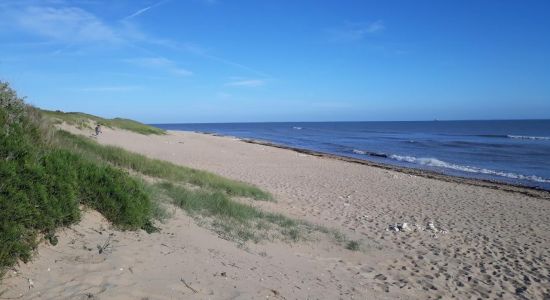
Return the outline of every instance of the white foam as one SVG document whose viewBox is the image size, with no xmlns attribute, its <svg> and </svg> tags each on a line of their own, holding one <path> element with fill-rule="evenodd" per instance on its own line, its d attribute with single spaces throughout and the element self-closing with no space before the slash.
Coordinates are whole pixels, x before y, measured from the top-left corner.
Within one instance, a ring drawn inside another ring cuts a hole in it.
<svg viewBox="0 0 550 300">
<path fill-rule="evenodd" d="M 301 127 L 293 127 L 293 129 L 298 130 L 304 129 Z"/>
<path fill-rule="evenodd" d="M 550 137 L 538 136 L 530 136 L 512 135 L 507 135 L 508 138 L 516 139 L 520 139 L 537 140 L 550 140 Z"/>
<path fill-rule="evenodd" d="M 364 151 L 353 149 L 352 152 L 356 154 L 362 155 L 366 155 L 367 153 Z"/>
<path fill-rule="evenodd" d="M 472 173 L 476 173 L 497 176 L 509 178 L 513 179 L 524 180 L 543 183 L 550 183 L 550 179 L 548 179 L 533 175 L 526 175 L 518 174 L 510 172 L 498 171 L 470 166 L 465 166 L 446 162 L 439 160 L 435 158 L 417 158 L 412 156 L 408 156 L 390 155 L 389 158 L 399 161 L 407 162 L 427 166 L 436 167 L 455 170 L 465 172 Z"/>
</svg>

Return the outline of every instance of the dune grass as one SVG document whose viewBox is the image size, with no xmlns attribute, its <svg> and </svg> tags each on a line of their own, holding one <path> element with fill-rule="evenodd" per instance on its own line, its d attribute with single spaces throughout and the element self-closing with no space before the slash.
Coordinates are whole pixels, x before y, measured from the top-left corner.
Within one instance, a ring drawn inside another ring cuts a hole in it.
<svg viewBox="0 0 550 300">
<path fill-rule="evenodd" d="M 129 170 L 136 173 L 146 175 L 162 182 L 150 185 L 152 197 L 157 201 L 168 200 L 170 204 L 180 207 L 192 216 L 201 218 L 205 224 L 224 238 L 242 243 L 251 240 L 255 242 L 266 239 L 272 240 L 278 238 L 295 241 L 303 237 L 306 232 L 310 232 L 317 229 L 312 225 L 286 217 L 280 214 L 267 213 L 251 206 L 237 201 L 231 197 L 242 197 L 260 200 L 272 200 L 272 195 L 258 188 L 248 184 L 227 179 L 214 174 L 177 165 L 164 161 L 152 159 L 117 147 L 101 145 L 90 139 L 63 131 L 57 131 L 55 144 L 62 148 L 75 152 L 98 162 Z"/>
<path fill-rule="evenodd" d="M 57 111 L 41 110 L 41 113 L 55 122 L 65 122 L 68 124 L 73 125 L 81 129 L 87 128 L 88 129 L 92 129 L 91 124 L 100 124 L 112 128 L 118 128 L 142 134 L 149 135 L 151 134 L 158 135 L 166 134 L 164 130 L 152 126 L 146 125 L 136 121 L 122 118 L 107 119 L 85 113 L 77 112 L 65 112 Z"/>
<path fill-rule="evenodd" d="M 227 179 L 211 173 L 177 165 L 164 161 L 149 158 L 117 147 L 102 145 L 93 140 L 63 131 L 58 131 L 55 138 L 57 146 L 72 151 L 101 163 L 106 163 L 115 167 L 131 170 L 131 172 L 146 175 L 162 182 L 150 184 L 152 197 L 159 202 L 164 200 L 183 209 L 192 216 L 201 219 L 203 224 L 217 232 L 221 237 L 243 243 L 250 240 L 257 242 L 266 239 L 271 240 L 279 238 L 292 241 L 296 241 L 304 237 L 307 232 L 316 231 L 321 231 L 315 226 L 277 214 L 264 212 L 249 205 L 236 201 L 231 197 L 241 197 L 259 200 L 272 200 L 272 195 L 258 188 L 248 184 Z"/>
<path fill-rule="evenodd" d="M 57 147 L 69 150 L 96 161 L 100 164 L 105 163 L 111 166 L 130 170 L 135 173 L 146 175 L 162 182 L 148 185 L 155 203 L 167 199 L 169 203 L 181 208 L 191 215 L 203 219 L 208 219 L 207 225 L 221 236 L 227 239 L 242 242 L 252 240 L 256 242 L 265 239 L 271 240 L 279 238 L 296 241 L 303 237 L 304 233 L 312 231 L 314 227 L 304 222 L 291 219 L 280 214 L 267 213 L 251 206 L 237 201 L 231 197 L 243 197 L 258 200 L 272 200 L 272 195 L 258 188 L 248 184 L 227 179 L 214 174 L 177 165 L 164 161 L 151 159 L 139 154 L 130 152 L 118 147 L 102 145 L 93 140 L 63 131 L 58 131 L 55 138 Z"/>
<path fill-rule="evenodd" d="M 201 190 L 191 190 L 183 186 L 165 181 L 154 185 L 157 194 L 162 194 L 173 204 L 183 209 L 190 215 L 200 220 L 206 218 L 206 224 L 223 238 L 243 244 L 250 240 L 257 243 L 263 240 L 275 240 L 280 239 L 295 242 L 299 240 L 307 240 L 311 238 L 310 234 L 314 232 L 324 234 L 331 239 L 333 243 L 340 245 L 351 251 L 360 251 L 360 241 L 348 240 L 348 237 L 337 230 L 314 224 L 305 221 L 293 219 L 281 214 L 266 212 L 245 203 L 237 202 L 224 193 Z"/>
<path fill-rule="evenodd" d="M 86 205 L 99 211 L 118 228 L 131 230 L 141 228 L 151 231 L 154 206 L 151 201 L 151 196 L 142 181 L 135 179 L 125 171 L 107 164 L 101 164 L 77 152 L 55 147 L 55 130 L 47 125 L 36 110 L 26 105 L 6 83 L 0 82 L 0 275 L 19 260 L 28 261 L 37 243 L 37 237 L 40 233 L 52 239 L 56 228 L 77 222 L 80 218 L 80 205 Z"/>
<path fill-rule="evenodd" d="M 257 242 L 263 239 L 273 239 L 268 235 L 276 233 L 281 237 L 295 241 L 301 238 L 306 231 L 312 231 L 312 226 L 306 223 L 292 219 L 280 214 L 265 212 L 249 205 L 232 200 L 226 193 L 206 190 L 192 190 L 180 185 L 165 181 L 154 185 L 158 190 L 172 200 L 172 203 L 188 212 L 192 216 L 197 216 L 210 218 L 214 221 L 211 223 L 212 227 L 221 234 L 229 239 L 244 242 L 251 240 Z"/>
<path fill-rule="evenodd" d="M 100 145 L 94 141 L 81 136 L 77 136 L 61 130 L 57 135 L 59 145 L 70 150 L 79 152 L 89 157 L 93 157 L 98 160 L 106 161 L 118 167 L 128 169 L 149 176 L 172 181 L 189 184 L 211 190 L 224 192 L 231 196 L 237 196 L 253 198 L 257 200 L 271 200 L 272 196 L 268 193 L 258 188 L 248 184 L 232 180 L 207 172 L 173 164 L 169 162 L 150 158 L 140 154 L 130 152 L 118 147 Z"/>
</svg>

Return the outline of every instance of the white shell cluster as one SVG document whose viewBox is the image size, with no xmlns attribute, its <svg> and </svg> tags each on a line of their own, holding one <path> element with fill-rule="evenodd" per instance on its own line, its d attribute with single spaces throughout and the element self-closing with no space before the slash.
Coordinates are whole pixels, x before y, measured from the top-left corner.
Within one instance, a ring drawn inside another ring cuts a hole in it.
<svg viewBox="0 0 550 300">
<path fill-rule="evenodd" d="M 393 231 L 397 232 L 402 231 L 411 231 L 413 230 L 409 225 L 408 223 L 397 223 L 395 224 L 390 224 L 388 228 L 389 231 Z"/>
<path fill-rule="evenodd" d="M 390 224 L 386 230 L 387 231 L 401 232 L 420 231 L 430 231 L 434 233 L 440 233 L 445 234 L 448 232 L 445 230 L 441 230 L 436 227 L 434 223 L 434 222 L 429 221 L 426 228 L 420 225 L 414 223 L 411 227 L 408 223 L 400 223 Z"/>
</svg>

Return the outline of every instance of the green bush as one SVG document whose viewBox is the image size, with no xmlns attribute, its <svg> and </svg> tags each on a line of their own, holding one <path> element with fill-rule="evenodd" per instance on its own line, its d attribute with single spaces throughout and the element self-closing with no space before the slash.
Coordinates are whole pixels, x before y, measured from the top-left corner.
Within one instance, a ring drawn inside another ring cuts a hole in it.
<svg viewBox="0 0 550 300">
<path fill-rule="evenodd" d="M 78 205 L 76 181 L 76 173 L 66 166 L 56 164 L 59 160 L 58 154 L 48 154 L 38 161 L 21 163 L 17 161 L 0 162 L 0 273 L 2 268 L 11 265 L 19 258 L 26 261 L 35 245 L 35 237 L 37 232 L 49 233 L 54 231 L 57 227 L 67 225 L 78 220 L 80 215 Z"/>
<path fill-rule="evenodd" d="M 100 212 L 109 220 L 123 229 L 138 229 L 148 226 L 151 213 L 151 202 L 144 186 L 124 172 L 109 166 L 101 166 L 91 163 L 84 163 L 79 166 L 78 172 L 79 174 L 80 193 L 81 199 L 84 203 Z"/>
<path fill-rule="evenodd" d="M 52 238 L 56 228 L 68 225 L 79 220 L 80 216 L 79 204 L 84 204 L 96 209 L 115 225 L 122 229 L 152 228 L 151 221 L 152 208 L 150 198 L 142 183 L 125 172 L 93 160 L 79 152 L 63 149 L 51 144 L 49 138 L 52 132 L 34 109 L 27 106 L 7 84 L 0 82 L 0 274 L 19 259 L 27 261 L 36 245 L 36 237 L 40 232 Z"/>
</svg>

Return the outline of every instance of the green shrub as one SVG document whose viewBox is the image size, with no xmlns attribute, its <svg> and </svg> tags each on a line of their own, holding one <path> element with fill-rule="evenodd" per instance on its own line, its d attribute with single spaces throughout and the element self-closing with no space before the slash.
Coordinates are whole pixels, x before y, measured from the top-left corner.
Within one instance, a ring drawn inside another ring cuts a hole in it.
<svg viewBox="0 0 550 300">
<path fill-rule="evenodd" d="M 359 242 L 355 241 L 349 241 L 346 245 L 346 249 L 353 251 L 358 251 L 360 249 L 360 245 Z"/>
<path fill-rule="evenodd" d="M 49 142 L 53 131 L 33 108 L 27 106 L 7 84 L 0 82 L 0 277 L 6 268 L 16 263 L 18 259 L 27 261 L 36 245 L 36 238 L 39 233 L 43 233 L 53 241 L 56 228 L 68 225 L 79 220 L 80 216 L 79 204 L 84 204 L 96 209 L 115 225 L 123 229 L 132 229 L 143 228 L 151 230 L 151 200 L 142 183 L 125 172 L 93 160 L 81 153 L 56 147 Z"/>
<path fill-rule="evenodd" d="M 150 223 L 151 209 L 151 202 L 143 185 L 123 171 L 114 168 L 109 166 L 102 166 L 87 162 L 80 164 L 78 169 L 81 199 L 84 203 L 100 212 L 109 220 L 123 229 L 137 229 L 146 227 Z"/>
</svg>

